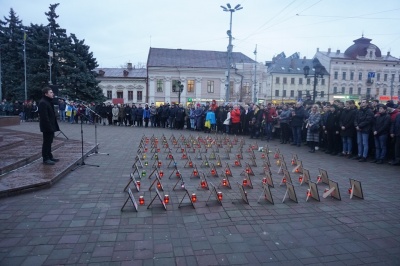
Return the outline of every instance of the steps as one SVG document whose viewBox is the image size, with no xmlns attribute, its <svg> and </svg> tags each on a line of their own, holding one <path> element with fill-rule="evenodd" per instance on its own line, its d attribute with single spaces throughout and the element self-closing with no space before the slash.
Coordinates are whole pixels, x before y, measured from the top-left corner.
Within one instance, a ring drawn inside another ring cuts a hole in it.
<svg viewBox="0 0 400 266">
<path fill-rule="evenodd" d="M 61 160 L 52 166 L 43 165 L 41 156 L 42 138 L 42 134 L 29 133 L 21 132 L 0 128 L 0 138 L 3 138 L 0 142 L 0 197 L 8 196 L 26 192 L 36 189 L 48 187 L 69 173 L 81 159 L 82 142 L 75 140 L 68 140 L 61 138 L 55 138 L 52 145 L 54 157 Z M 94 144 L 84 142 L 84 155 L 91 153 L 95 148 Z"/>
</svg>

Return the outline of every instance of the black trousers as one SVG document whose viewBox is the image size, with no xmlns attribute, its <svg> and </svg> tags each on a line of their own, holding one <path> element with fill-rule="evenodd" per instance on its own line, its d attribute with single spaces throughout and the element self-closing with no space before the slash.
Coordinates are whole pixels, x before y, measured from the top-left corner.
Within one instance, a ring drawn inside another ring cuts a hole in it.
<svg viewBox="0 0 400 266">
<path fill-rule="evenodd" d="M 43 138 L 42 153 L 43 161 L 46 161 L 53 158 L 53 156 L 51 152 L 51 147 L 54 137 L 54 132 L 43 132 Z"/>
</svg>

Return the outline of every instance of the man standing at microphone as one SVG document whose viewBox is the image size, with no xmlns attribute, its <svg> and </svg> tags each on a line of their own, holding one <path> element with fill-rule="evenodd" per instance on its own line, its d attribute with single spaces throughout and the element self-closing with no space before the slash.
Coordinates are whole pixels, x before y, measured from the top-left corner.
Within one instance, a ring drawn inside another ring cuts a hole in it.
<svg viewBox="0 0 400 266">
<path fill-rule="evenodd" d="M 51 147 L 54 137 L 54 133 L 60 130 L 56 117 L 53 102 L 54 94 L 51 88 L 45 87 L 42 91 L 43 96 L 39 103 L 38 110 L 39 108 L 40 124 L 40 130 L 43 134 L 43 142 L 42 149 L 43 165 L 53 165 L 60 160 L 54 158 L 51 152 Z"/>
</svg>

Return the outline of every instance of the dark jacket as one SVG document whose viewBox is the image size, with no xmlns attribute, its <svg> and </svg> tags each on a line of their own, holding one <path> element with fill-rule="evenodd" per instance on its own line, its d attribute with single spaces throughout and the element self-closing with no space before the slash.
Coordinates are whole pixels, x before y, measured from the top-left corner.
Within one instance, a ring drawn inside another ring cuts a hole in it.
<svg viewBox="0 0 400 266">
<path fill-rule="evenodd" d="M 294 127 L 300 127 L 303 125 L 303 121 L 305 117 L 305 112 L 303 106 L 299 106 L 301 107 L 295 107 L 293 111 L 292 111 L 290 115 L 291 119 L 291 126 Z M 292 114 L 294 113 L 295 115 Z"/>
<path fill-rule="evenodd" d="M 387 135 L 390 131 L 390 124 L 391 122 L 390 115 L 386 113 L 382 114 L 377 114 L 374 120 L 373 130 L 374 132 L 377 131 L 377 133 L 375 136 Z"/>
<path fill-rule="evenodd" d="M 40 131 L 43 132 L 55 132 L 60 130 L 59 127 L 56 117 L 54 107 L 52 101 L 52 99 L 46 96 L 44 96 L 40 101 L 38 106 L 40 119 Z"/>
<path fill-rule="evenodd" d="M 390 134 L 394 134 L 396 137 L 400 137 L 400 115 L 397 115 L 395 120 L 394 123 L 391 124 Z"/>
<path fill-rule="evenodd" d="M 356 114 L 357 110 L 355 109 L 348 109 L 346 108 L 342 110 L 341 115 L 339 119 L 340 133 L 342 137 L 353 137 L 355 133 L 354 121 Z M 345 127 L 344 131 L 343 129 L 342 131 L 341 127 Z"/>
<path fill-rule="evenodd" d="M 370 108 L 360 108 L 356 114 L 354 125 L 356 127 L 358 126 L 361 132 L 365 133 L 369 133 L 371 131 L 372 127 L 373 119 L 374 119 L 374 115 Z"/>
</svg>

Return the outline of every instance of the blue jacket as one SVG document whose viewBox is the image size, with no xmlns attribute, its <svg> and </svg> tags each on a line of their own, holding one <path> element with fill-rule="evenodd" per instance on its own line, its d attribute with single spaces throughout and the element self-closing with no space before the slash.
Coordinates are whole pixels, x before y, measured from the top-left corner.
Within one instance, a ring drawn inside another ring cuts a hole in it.
<svg viewBox="0 0 400 266">
<path fill-rule="evenodd" d="M 149 108 L 145 108 L 143 111 L 143 119 L 150 118 L 150 109 Z"/>
<path fill-rule="evenodd" d="M 216 124 L 216 122 L 215 113 L 211 111 L 208 111 L 206 115 L 206 120 L 209 120 L 211 124 Z"/>
</svg>

